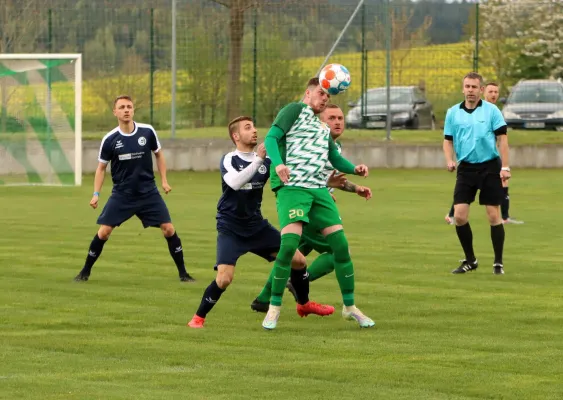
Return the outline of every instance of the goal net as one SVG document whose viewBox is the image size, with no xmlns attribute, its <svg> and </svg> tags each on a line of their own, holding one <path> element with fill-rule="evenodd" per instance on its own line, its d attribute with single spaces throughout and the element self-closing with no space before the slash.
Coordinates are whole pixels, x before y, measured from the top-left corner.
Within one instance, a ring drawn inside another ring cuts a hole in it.
<svg viewBox="0 0 563 400">
<path fill-rule="evenodd" d="M 0 54 L 0 185 L 81 185 L 82 168 L 81 111 L 81 54 Z"/>
</svg>

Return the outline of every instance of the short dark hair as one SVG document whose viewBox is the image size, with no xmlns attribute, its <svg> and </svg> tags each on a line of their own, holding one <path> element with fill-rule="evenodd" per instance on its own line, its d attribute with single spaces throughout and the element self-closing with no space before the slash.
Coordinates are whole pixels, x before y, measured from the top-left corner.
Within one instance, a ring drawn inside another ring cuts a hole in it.
<svg viewBox="0 0 563 400">
<path fill-rule="evenodd" d="M 485 86 L 485 87 L 490 86 L 491 86 L 500 87 L 498 86 L 500 85 L 495 82 L 488 82 Z"/>
<path fill-rule="evenodd" d="M 229 135 L 234 144 L 235 142 L 233 136 L 233 134 L 238 132 L 239 128 L 239 123 L 243 121 L 248 121 L 253 122 L 252 118 L 248 116 L 239 116 L 230 121 L 228 125 L 228 129 Z"/>
<path fill-rule="evenodd" d="M 114 110 L 116 105 L 119 100 L 124 99 L 129 101 L 133 103 L 131 96 L 127 95 L 119 95 L 114 99 L 113 106 Z"/>
<path fill-rule="evenodd" d="M 325 109 L 340 109 L 340 108 L 337 104 L 331 103 L 329 103 L 326 107 Z"/>
<path fill-rule="evenodd" d="M 320 85 L 320 82 L 318 77 L 313 77 L 308 81 L 307 88 L 315 87 Z"/>
<path fill-rule="evenodd" d="M 469 73 L 465 75 L 462 81 L 462 85 L 465 79 L 478 79 L 482 88 L 483 84 L 483 77 L 479 74 L 476 72 L 469 72 Z"/>
</svg>

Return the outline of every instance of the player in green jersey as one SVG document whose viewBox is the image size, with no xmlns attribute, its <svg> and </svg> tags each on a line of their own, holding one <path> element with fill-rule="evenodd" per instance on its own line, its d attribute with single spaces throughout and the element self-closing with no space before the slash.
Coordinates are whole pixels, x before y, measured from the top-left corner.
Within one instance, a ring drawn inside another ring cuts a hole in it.
<svg viewBox="0 0 563 400">
<path fill-rule="evenodd" d="M 312 229 L 311 225 L 308 224 L 303 227 L 301 238 L 298 249 L 305 256 L 310 254 L 314 250 L 320 254 L 313 262 L 308 269 L 307 279 L 310 283 L 330 273 L 334 270 L 334 258 L 331 248 L 324 237 L 320 232 Z M 354 184 L 345 178 L 345 174 L 339 173 L 332 166 L 329 161 L 326 165 L 324 172 L 327 178 L 327 186 L 330 187 L 330 193 L 334 194 L 334 187 L 344 191 L 355 193 L 368 200 L 373 196 L 370 188 Z M 338 105 L 334 104 L 328 104 L 326 108 L 319 116 L 321 120 L 329 125 L 331 137 L 341 153 L 342 146 L 338 140 L 344 132 L 345 125 L 344 120 L 344 114 Z M 272 282 L 272 277 L 271 275 L 261 292 L 251 304 L 251 309 L 258 312 L 267 312 L 270 302 Z M 301 301 L 300 300 L 290 281 L 287 286 L 294 296 L 297 302 Z M 332 196 L 335 202 L 336 198 Z"/>
<path fill-rule="evenodd" d="M 290 103 L 279 112 L 266 137 L 265 144 L 269 156 L 275 169 L 271 173 L 272 190 L 276 193 L 277 208 L 282 234 L 281 246 L 277 256 L 272 273 L 272 294 L 268 312 L 262 324 L 265 329 L 275 329 L 280 314 L 283 293 L 290 275 L 290 262 L 299 245 L 304 224 L 322 233 L 333 252 L 335 271 L 343 297 L 344 305 L 342 313 L 345 318 L 356 320 L 361 327 L 371 327 L 375 324 L 355 306 L 354 293 L 354 270 L 338 209 L 327 188 L 325 171 L 328 161 L 336 169 L 343 173 L 368 176 L 368 168 L 364 165 L 355 166 L 341 156 L 336 145 L 330 136 L 330 127 L 317 117 L 326 107 L 330 96 L 321 89 L 318 78 L 314 78 L 309 81 L 303 102 Z M 302 276 L 293 276 L 292 282 L 309 282 Z M 303 274 L 307 274 L 306 270 L 299 270 Z"/>
</svg>

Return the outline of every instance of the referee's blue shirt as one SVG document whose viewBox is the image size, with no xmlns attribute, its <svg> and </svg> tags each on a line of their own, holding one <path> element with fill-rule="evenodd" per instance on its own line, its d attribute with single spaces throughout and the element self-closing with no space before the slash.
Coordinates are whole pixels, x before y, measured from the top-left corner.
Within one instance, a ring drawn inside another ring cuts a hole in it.
<svg viewBox="0 0 563 400">
<path fill-rule="evenodd" d="M 476 108 L 472 110 L 468 110 L 463 102 L 448 109 L 445 120 L 444 133 L 445 139 L 452 140 L 456 156 L 457 162 L 479 163 L 483 163 L 499 157 L 496 142 L 497 129 L 507 126 L 500 110 L 493 104 L 486 101 L 480 100 Z M 507 133 L 505 129 L 501 133 L 503 134 Z"/>
</svg>

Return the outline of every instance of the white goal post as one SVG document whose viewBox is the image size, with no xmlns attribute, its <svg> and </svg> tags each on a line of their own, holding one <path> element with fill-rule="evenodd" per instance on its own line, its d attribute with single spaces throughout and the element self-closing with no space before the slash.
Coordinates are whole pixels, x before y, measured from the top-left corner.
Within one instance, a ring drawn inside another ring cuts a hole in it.
<svg viewBox="0 0 563 400">
<path fill-rule="evenodd" d="M 82 54 L 0 54 L 0 161 L 0 185 L 71 185 L 80 186 L 82 182 Z"/>
</svg>

